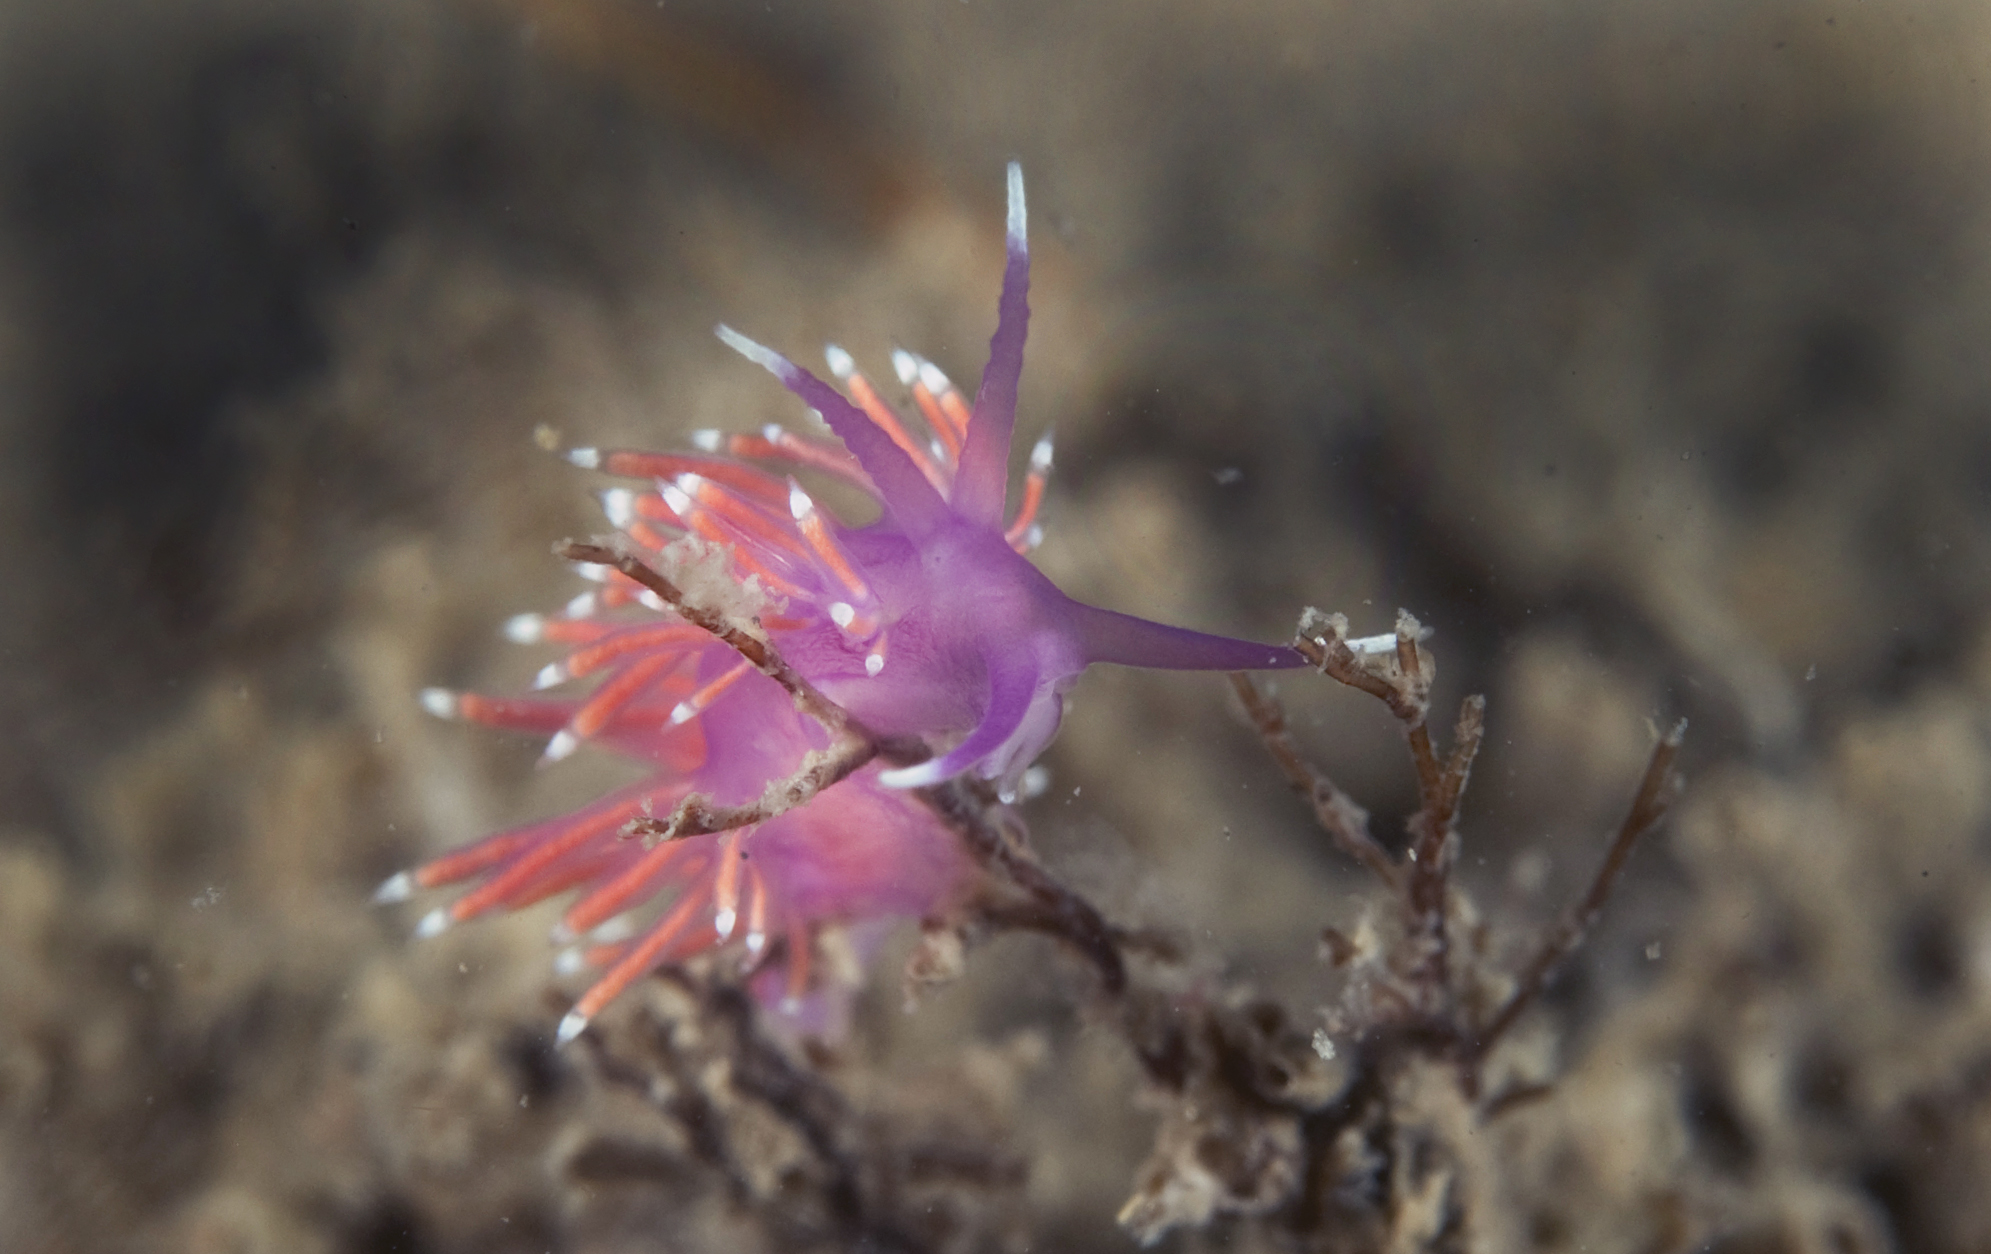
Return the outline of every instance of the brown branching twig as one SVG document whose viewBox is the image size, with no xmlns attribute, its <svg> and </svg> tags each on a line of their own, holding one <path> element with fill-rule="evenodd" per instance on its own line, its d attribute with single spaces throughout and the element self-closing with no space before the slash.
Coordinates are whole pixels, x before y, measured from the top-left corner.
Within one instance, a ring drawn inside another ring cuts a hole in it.
<svg viewBox="0 0 1991 1254">
<path fill-rule="evenodd" d="M 802 805 L 880 756 L 905 765 L 927 757 L 924 745 L 903 739 L 880 737 L 823 694 L 782 658 L 774 646 L 713 609 L 693 603 L 668 577 L 648 563 L 617 536 L 602 542 L 563 541 L 553 551 L 565 560 L 611 567 L 648 589 L 690 623 L 713 635 L 789 693 L 798 707 L 829 731 L 833 741 L 826 750 L 806 756 L 799 769 L 788 777 L 770 783 L 760 799 L 747 805 L 715 807 L 708 796 L 695 793 L 683 799 L 668 817 L 637 819 L 629 828 L 647 841 L 661 842 L 727 831 L 763 822 Z"/>
<path fill-rule="evenodd" d="M 1617 831 L 1605 859 L 1584 896 L 1542 942 L 1533 959 L 1524 968 L 1513 993 L 1470 1044 L 1466 1061 L 1475 1067 L 1543 990 L 1559 965 L 1584 939 L 1609 897 L 1636 843 L 1664 817 L 1680 787 L 1673 766 L 1687 726 L 1683 718 L 1661 737 L 1654 748 L 1632 806 Z"/>
<path fill-rule="evenodd" d="M 1288 733 L 1283 705 L 1248 675 L 1238 671 L 1228 677 L 1273 761 L 1284 773 L 1295 792 L 1308 799 L 1318 823 L 1342 851 L 1374 873 L 1392 892 L 1401 888 L 1397 866 L 1368 829 L 1369 813 L 1325 774 L 1303 759 Z"/>
<path fill-rule="evenodd" d="M 980 912 L 990 921 L 1049 934 L 1070 944 L 1097 968 L 1105 992 L 1117 998 L 1127 987 L 1126 967 L 1117 934 L 1090 902 L 1058 881 L 1022 845 L 1011 839 L 992 816 L 999 812 L 999 803 L 988 789 L 964 778 L 919 790 L 919 794 L 964 840 L 972 855 L 999 880 L 1022 890 L 1022 902 L 984 902 Z"/>
</svg>

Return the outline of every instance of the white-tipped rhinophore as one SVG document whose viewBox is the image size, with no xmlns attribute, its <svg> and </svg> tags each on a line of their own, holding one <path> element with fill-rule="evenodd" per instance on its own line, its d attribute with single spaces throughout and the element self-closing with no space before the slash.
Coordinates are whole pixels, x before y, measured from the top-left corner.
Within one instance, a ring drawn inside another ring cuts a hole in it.
<svg viewBox="0 0 1991 1254">
<path fill-rule="evenodd" d="M 402 902 L 411 898 L 417 886 L 413 874 L 405 870 L 396 873 L 385 880 L 378 886 L 372 896 L 373 903 L 382 905 Z"/>
<path fill-rule="evenodd" d="M 1007 170 L 1008 210 L 1007 215 L 1007 233 L 1008 241 L 1012 247 L 1022 248 L 1027 236 L 1027 226 L 1023 175 L 1020 162 L 1010 161 Z"/>
<path fill-rule="evenodd" d="M 503 633 L 507 639 L 515 643 L 524 644 L 536 643 L 543 639 L 545 620 L 542 614 L 534 613 L 520 613 L 510 617 L 504 624 Z"/>
<path fill-rule="evenodd" d="M 438 907 L 424 916 L 417 925 L 414 933 L 415 939 L 430 939 L 440 935 L 449 929 L 454 922 L 447 908 Z"/>
<path fill-rule="evenodd" d="M 600 449 L 592 447 L 581 447 L 569 450 L 566 455 L 568 461 L 577 467 L 591 470 L 599 468 L 601 461 Z"/>
<path fill-rule="evenodd" d="M 556 1045 L 563 1046 L 569 1044 L 585 1030 L 589 1022 L 588 1018 L 577 1011 L 572 1011 L 563 1017 L 556 1031 Z"/>
<path fill-rule="evenodd" d="M 891 354 L 891 358 L 895 372 L 901 384 L 908 387 L 912 386 L 919 377 L 919 360 L 911 353 L 902 349 L 894 349 Z"/>
<path fill-rule="evenodd" d="M 612 525 L 618 528 L 625 528 L 635 520 L 635 497 L 633 492 L 625 488 L 612 488 L 601 493 L 601 501 L 604 513 Z"/>
<path fill-rule="evenodd" d="M 451 690 L 438 687 L 430 687 L 421 690 L 418 699 L 423 709 L 432 716 L 442 719 L 456 719 L 460 712 L 460 695 Z"/>
<path fill-rule="evenodd" d="M 1048 473 L 1053 466 L 1054 452 L 1054 433 L 1047 430 L 1032 448 L 1029 465 L 1031 470 L 1041 474 Z"/>
<path fill-rule="evenodd" d="M 840 380 L 846 380 L 856 373 L 856 365 L 850 353 L 834 343 L 826 344 L 824 352 L 826 363 L 832 374 Z"/>
<path fill-rule="evenodd" d="M 724 438 L 721 431 L 710 428 L 694 430 L 690 435 L 691 444 L 699 450 L 708 453 L 719 453 Z"/>
<path fill-rule="evenodd" d="M 562 729 L 549 740 L 541 758 L 541 764 L 555 763 L 570 757 L 579 748 L 580 739 L 570 730 Z"/>
<path fill-rule="evenodd" d="M 534 690 L 542 690 L 560 685 L 571 677 L 567 666 L 563 661 L 545 664 L 536 674 L 532 686 Z"/>
</svg>

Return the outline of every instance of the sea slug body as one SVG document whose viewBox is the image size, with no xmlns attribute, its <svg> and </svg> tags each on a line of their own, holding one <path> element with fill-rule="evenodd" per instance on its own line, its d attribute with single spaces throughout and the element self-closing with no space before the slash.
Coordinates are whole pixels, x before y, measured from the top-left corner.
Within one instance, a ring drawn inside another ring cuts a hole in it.
<svg viewBox="0 0 1991 1254">
<path fill-rule="evenodd" d="M 1052 455 L 1048 436 L 1034 448 L 1019 510 L 1007 511 L 1009 458 L 1027 320 L 1028 257 L 1022 171 L 1011 163 L 1005 275 L 990 356 L 971 406 L 932 363 L 900 350 L 892 361 L 929 434 L 923 440 L 838 347 L 825 353 L 837 387 L 723 325 L 719 338 L 770 372 L 821 417 L 840 444 L 771 426 L 756 434 L 696 433 L 692 454 L 574 449 L 573 463 L 651 486 L 604 492 L 603 508 L 626 544 L 689 591 L 752 623 L 802 677 L 877 735 L 925 740 L 935 756 L 898 770 L 872 763 L 794 808 L 754 826 L 652 844 L 629 837 L 632 821 L 664 814 L 695 793 L 718 805 L 747 805 L 829 743 L 829 734 L 774 681 L 617 569 L 582 568 L 598 584 L 553 616 L 518 615 L 505 626 L 513 641 L 565 645 L 567 656 L 540 671 L 538 689 L 594 681 L 579 698 L 494 698 L 431 689 L 422 696 L 431 713 L 547 736 L 546 760 L 560 760 L 592 741 L 650 764 L 651 776 L 576 813 L 507 830 L 386 881 L 376 898 L 401 901 L 418 890 L 475 881 L 467 893 L 424 917 L 419 934 L 579 888 L 556 934 L 577 945 L 566 964 L 606 968 L 559 1029 L 568 1041 L 617 993 L 653 968 L 734 942 L 757 968 L 753 987 L 779 1005 L 799 1009 L 815 985 L 817 934 L 824 925 L 939 913 L 971 884 L 976 872 L 954 836 L 912 790 L 971 773 L 994 782 L 1005 801 L 1059 728 L 1065 694 L 1089 663 L 1233 671 L 1304 665 L 1297 651 L 1192 632 L 1085 605 L 1065 596 L 1027 559 Z M 880 507 L 875 523 L 848 527 L 781 470 L 805 470 L 859 489 Z M 664 910 L 638 930 L 624 920 L 660 897 Z"/>
</svg>

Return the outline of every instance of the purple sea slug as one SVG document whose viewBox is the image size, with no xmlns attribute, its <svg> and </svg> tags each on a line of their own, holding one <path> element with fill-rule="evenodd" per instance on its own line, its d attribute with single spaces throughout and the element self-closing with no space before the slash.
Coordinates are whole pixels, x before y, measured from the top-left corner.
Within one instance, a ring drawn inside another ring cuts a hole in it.
<svg viewBox="0 0 1991 1254">
<path fill-rule="evenodd" d="M 604 492 L 604 508 L 627 546 L 764 637 L 803 678 L 877 735 L 924 741 L 935 756 L 894 770 L 873 762 L 797 806 L 753 826 L 651 844 L 631 837 L 630 825 L 698 794 L 719 805 L 747 805 L 827 746 L 830 735 L 773 680 L 616 568 L 583 567 L 600 584 L 552 616 L 518 615 L 507 626 L 514 641 L 563 643 L 571 651 L 539 674 L 538 689 L 597 680 L 579 699 L 502 699 L 430 689 L 422 697 L 432 713 L 548 736 L 548 761 L 595 740 L 653 767 L 648 779 L 570 815 L 509 829 L 386 881 L 376 899 L 404 900 L 417 890 L 476 880 L 469 892 L 423 918 L 418 935 L 579 888 L 555 935 L 575 944 L 562 965 L 607 968 L 559 1028 L 568 1041 L 613 997 L 649 970 L 737 940 L 762 997 L 797 1012 L 815 987 L 814 951 L 823 925 L 939 913 L 970 887 L 977 873 L 953 834 L 912 791 L 973 772 L 1013 801 L 1024 771 L 1057 733 L 1065 694 L 1090 663 L 1211 671 L 1303 666 L 1297 651 L 1174 628 L 1072 601 L 1027 560 L 1052 455 L 1048 436 L 1034 448 L 1018 514 L 1007 518 L 1009 458 L 1028 317 L 1026 219 L 1021 167 L 1008 167 L 1007 261 L 990 357 L 971 409 L 935 365 L 901 350 L 893 362 L 931 434 L 922 442 L 838 347 L 825 354 L 844 391 L 723 325 L 720 339 L 773 374 L 819 416 L 843 446 L 770 426 L 756 436 L 697 432 L 694 455 L 574 449 L 573 463 L 654 486 Z M 866 492 L 881 510 L 877 521 L 853 528 L 835 517 L 775 466 L 811 470 Z M 638 929 L 627 914 L 663 896 L 662 914 Z"/>
</svg>

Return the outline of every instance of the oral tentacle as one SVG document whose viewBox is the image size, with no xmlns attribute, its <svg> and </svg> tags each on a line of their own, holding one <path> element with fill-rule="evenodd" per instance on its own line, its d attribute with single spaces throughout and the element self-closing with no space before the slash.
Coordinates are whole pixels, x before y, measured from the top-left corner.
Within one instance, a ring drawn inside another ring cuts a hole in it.
<svg viewBox="0 0 1991 1254">
<path fill-rule="evenodd" d="M 1291 647 L 1267 645 L 1174 627 L 1125 614 L 1071 602 L 1071 624 L 1087 662 L 1172 670 L 1209 670 L 1220 671 L 1292 668 L 1307 665 L 1306 659 Z"/>
<path fill-rule="evenodd" d="M 964 773 L 1000 752 L 1024 724 L 1037 692 L 1039 679 L 1035 667 L 1010 659 L 989 660 L 989 697 L 981 722 L 958 745 L 939 756 L 913 766 L 886 771 L 878 776 L 879 782 L 890 788 L 914 788 L 932 786 Z"/>
</svg>

